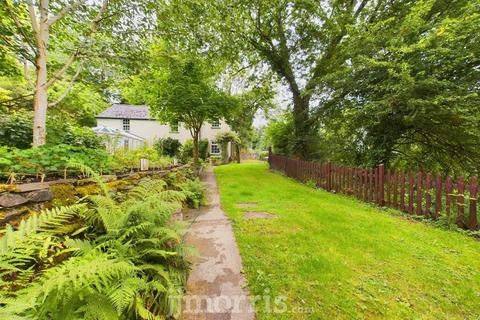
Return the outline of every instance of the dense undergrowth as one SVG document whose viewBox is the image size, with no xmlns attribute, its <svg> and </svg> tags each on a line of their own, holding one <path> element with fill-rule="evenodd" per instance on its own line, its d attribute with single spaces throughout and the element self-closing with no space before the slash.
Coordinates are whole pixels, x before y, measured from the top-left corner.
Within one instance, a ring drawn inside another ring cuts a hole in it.
<svg viewBox="0 0 480 320">
<path fill-rule="evenodd" d="M 103 194 L 90 196 L 75 204 L 44 211 L 21 222 L 17 229 L 7 226 L 0 241 L 0 319 L 168 319 L 177 317 L 181 298 L 189 267 L 185 259 L 187 250 L 182 241 L 183 229 L 182 224 L 171 219 L 172 215 L 185 204 L 198 205 L 203 199 L 203 188 L 199 180 L 191 180 L 185 173 L 177 172 L 162 179 L 145 179 L 124 194 L 114 194 L 97 178 L 103 189 Z M 99 176 L 90 171 L 94 178 Z"/>
<path fill-rule="evenodd" d="M 108 153 L 104 148 L 90 148 L 82 146 L 65 145 L 61 144 L 53 146 L 43 146 L 38 148 L 26 149 L 21 149 L 6 147 L 0 147 L 0 176 L 6 179 L 13 176 L 16 181 L 26 181 L 43 176 L 49 178 L 78 176 L 78 170 L 74 170 L 68 165 L 73 162 L 80 163 L 89 167 L 94 168 L 99 172 L 104 173 L 125 172 L 140 167 L 140 158 L 148 159 L 150 168 L 158 168 L 165 167 L 172 164 L 171 158 L 159 155 L 157 151 L 152 148 L 147 147 L 130 150 L 118 150 L 112 154 Z"/>
</svg>

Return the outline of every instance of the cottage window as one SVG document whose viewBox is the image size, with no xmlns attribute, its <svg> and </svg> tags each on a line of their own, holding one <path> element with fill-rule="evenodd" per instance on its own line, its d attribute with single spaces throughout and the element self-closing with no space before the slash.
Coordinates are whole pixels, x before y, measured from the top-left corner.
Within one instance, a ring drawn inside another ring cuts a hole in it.
<svg viewBox="0 0 480 320">
<path fill-rule="evenodd" d="M 214 142 L 211 142 L 211 149 L 210 153 L 215 155 L 216 154 L 220 154 L 220 149 L 218 143 Z"/>
<path fill-rule="evenodd" d="M 215 120 L 211 122 L 211 128 L 214 129 L 220 129 L 220 124 L 219 120 Z"/>
<path fill-rule="evenodd" d="M 126 138 L 123 142 L 123 146 L 125 150 L 128 150 L 129 148 L 129 140 L 127 139 Z"/>
<path fill-rule="evenodd" d="M 123 119 L 123 123 L 122 121 L 123 127 L 123 131 L 128 132 L 130 131 L 130 119 Z"/>
</svg>

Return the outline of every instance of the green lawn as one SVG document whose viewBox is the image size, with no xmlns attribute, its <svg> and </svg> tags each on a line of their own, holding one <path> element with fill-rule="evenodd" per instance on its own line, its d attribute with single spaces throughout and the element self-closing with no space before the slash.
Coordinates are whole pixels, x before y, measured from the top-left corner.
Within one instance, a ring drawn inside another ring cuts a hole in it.
<svg viewBox="0 0 480 320">
<path fill-rule="evenodd" d="M 267 293 L 272 296 L 287 296 L 288 313 L 279 314 L 265 312 L 267 304 L 264 299 L 256 305 L 259 319 L 480 319 L 480 242 L 455 232 L 442 230 L 420 223 L 413 223 L 347 197 L 313 189 L 278 174 L 269 172 L 265 164 L 235 164 L 214 168 L 219 185 L 222 206 L 234 223 L 234 228 L 252 296 Z M 275 219 L 244 220 L 242 216 L 243 211 L 267 211 L 279 217 Z M 237 208 L 236 203 L 258 202 L 257 208 Z"/>
</svg>

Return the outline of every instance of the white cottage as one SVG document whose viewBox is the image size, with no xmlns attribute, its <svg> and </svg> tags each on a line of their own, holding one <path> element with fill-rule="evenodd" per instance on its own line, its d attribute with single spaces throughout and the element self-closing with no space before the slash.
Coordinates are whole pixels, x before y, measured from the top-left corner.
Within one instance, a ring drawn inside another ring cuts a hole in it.
<svg viewBox="0 0 480 320">
<path fill-rule="evenodd" d="M 144 105 L 113 104 L 112 106 L 104 111 L 96 117 L 97 121 L 97 126 L 96 130 L 100 135 L 102 131 L 114 131 L 121 134 L 126 133 L 133 135 L 137 138 L 133 144 L 130 138 L 118 138 L 124 148 L 132 149 L 140 146 L 137 139 L 141 139 L 148 145 L 152 145 L 156 139 L 169 137 L 178 140 L 182 144 L 191 138 L 189 130 L 180 123 L 175 126 L 161 123 L 150 115 L 149 107 Z M 210 146 L 210 154 L 215 155 L 220 153 L 220 146 L 214 141 L 218 133 L 231 131 L 230 128 L 224 121 L 220 120 L 204 124 L 199 135 L 201 139 L 208 139 Z"/>
</svg>

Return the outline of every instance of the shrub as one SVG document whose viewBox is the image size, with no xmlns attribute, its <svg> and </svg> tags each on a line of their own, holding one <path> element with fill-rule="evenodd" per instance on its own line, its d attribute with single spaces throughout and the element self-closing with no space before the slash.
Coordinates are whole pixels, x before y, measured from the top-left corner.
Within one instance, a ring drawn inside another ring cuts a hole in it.
<svg viewBox="0 0 480 320">
<path fill-rule="evenodd" d="M 191 208 L 197 208 L 205 202 L 206 188 L 204 184 L 198 179 L 192 180 L 188 180 L 178 186 L 183 191 L 186 196 L 186 201 L 187 205 Z"/>
<path fill-rule="evenodd" d="M 193 156 L 193 141 L 191 140 L 187 140 L 182 146 L 180 154 L 179 161 L 182 163 L 186 163 L 190 162 Z"/>
<path fill-rule="evenodd" d="M 171 157 L 175 157 L 179 154 L 181 146 L 182 146 L 180 142 L 176 139 L 175 139 L 168 137 L 169 138 L 155 140 L 154 147 L 159 155 L 163 155 Z"/>
<path fill-rule="evenodd" d="M 179 155 L 179 159 L 181 163 L 186 163 L 190 162 L 193 156 L 193 141 L 190 139 L 183 144 Z M 209 141 L 206 139 L 201 139 L 199 142 L 199 158 L 203 160 L 205 160 L 208 158 L 209 152 L 208 153 Z"/>
<path fill-rule="evenodd" d="M 45 174 L 51 172 L 57 172 L 68 168 L 70 163 L 74 161 L 91 167 L 95 167 L 98 171 L 111 171 L 117 166 L 112 156 L 102 149 L 95 149 L 78 146 L 64 145 L 63 144 L 52 146 L 43 146 L 32 149 L 21 149 L 5 147 L 0 147 L 0 171 L 5 172 L 11 172 L 23 174 Z"/>
<path fill-rule="evenodd" d="M 118 169 L 127 168 L 138 168 L 140 165 L 140 159 L 144 158 L 149 160 L 149 167 L 163 167 L 167 166 L 171 164 L 171 159 L 166 157 L 161 157 L 154 148 L 146 147 L 143 148 L 124 150 L 122 149 L 115 152 L 114 157 L 118 165 Z"/>
<path fill-rule="evenodd" d="M 59 115 L 49 116 L 47 120 L 47 144 L 52 145 L 61 144 L 65 144 L 77 146 L 83 146 L 89 148 L 103 148 L 103 143 L 102 138 L 95 134 L 92 128 L 77 126 L 68 115 L 61 114 Z M 33 114 L 29 111 L 17 111 L 17 112 L 3 115 L 0 120 L 0 145 L 24 149 L 30 148 L 33 137 L 32 133 L 33 119 Z"/>
<path fill-rule="evenodd" d="M 25 112 L 20 111 L 10 114 L 3 114 L 0 119 L 0 145 L 14 147 L 22 149 L 30 148 L 33 139 L 33 135 L 32 128 L 33 124 L 31 112 Z"/>
<path fill-rule="evenodd" d="M 209 152 L 209 143 L 208 139 L 201 139 L 199 142 L 199 157 L 204 160 L 205 160 L 208 158 Z"/>
</svg>

